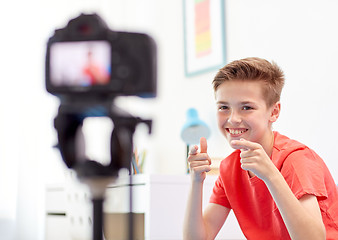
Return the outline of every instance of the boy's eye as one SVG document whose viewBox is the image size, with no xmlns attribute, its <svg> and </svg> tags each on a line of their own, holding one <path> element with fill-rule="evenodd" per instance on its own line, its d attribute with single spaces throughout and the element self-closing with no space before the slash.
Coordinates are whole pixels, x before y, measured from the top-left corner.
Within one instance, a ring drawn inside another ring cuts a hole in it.
<svg viewBox="0 0 338 240">
<path fill-rule="evenodd" d="M 226 110 L 229 108 L 226 106 L 219 106 L 218 109 L 219 111 Z"/>
<path fill-rule="evenodd" d="M 252 110 L 253 108 L 249 106 L 243 106 L 243 108 L 241 109 L 246 110 Z"/>
</svg>

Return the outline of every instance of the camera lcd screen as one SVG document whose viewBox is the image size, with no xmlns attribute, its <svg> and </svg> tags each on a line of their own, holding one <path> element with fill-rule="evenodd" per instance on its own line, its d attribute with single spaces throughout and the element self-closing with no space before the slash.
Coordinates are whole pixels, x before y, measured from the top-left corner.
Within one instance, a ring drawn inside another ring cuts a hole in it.
<svg viewBox="0 0 338 240">
<path fill-rule="evenodd" d="M 110 80 L 111 64 L 111 45 L 106 41 L 80 41 L 78 42 L 57 42 L 52 44 L 50 50 L 50 81 L 53 86 L 60 87 L 87 87 L 99 85 L 104 85 L 108 84 Z"/>
</svg>

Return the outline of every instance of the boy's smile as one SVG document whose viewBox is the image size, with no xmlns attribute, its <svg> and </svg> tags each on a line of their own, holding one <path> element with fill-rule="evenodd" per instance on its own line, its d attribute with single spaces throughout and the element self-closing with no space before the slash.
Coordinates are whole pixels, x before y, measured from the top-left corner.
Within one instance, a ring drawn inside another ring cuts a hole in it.
<svg viewBox="0 0 338 240">
<path fill-rule="evenodd" d="M 238 137 L 242 135 L 244 133 L 248 131 L 248 129 L 244 128 L 226 128 L 226 132 L 227 130 L 231 136 L 234 137 Z"/>
<path fill-rule="evenodd" d="M 245 81 L 237 80 L 222 83 L 217 89 L 215 95 L 217 106 L 217 113 L 218 125 L 223 135 L 224 135 L 230 144 L 232 140 L 236 140 L 243 138 L 250 141 L 259 143 L 270 152 L 270 147 L 273 142 L 273 134 L 271 128 L 272 122 L 276 121 L 278 117 L 280 108 L 280 102 L 276 103 L 272 107 L 268 107 L 264 98 L 262 89 L 264 83 L 261 81 Z"/>
</svg>

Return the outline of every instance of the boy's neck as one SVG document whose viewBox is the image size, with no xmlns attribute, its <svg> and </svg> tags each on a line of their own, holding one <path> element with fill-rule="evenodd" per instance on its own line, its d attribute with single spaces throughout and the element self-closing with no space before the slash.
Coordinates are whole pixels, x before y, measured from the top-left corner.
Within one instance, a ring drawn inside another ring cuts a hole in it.
<svg viewBox="0 0 338 240">
<path fill-rule="evenodd" d="M 267 137 L 265 142 L 261 144 L 263 145 L 262 146 L 265 151 L 270 158 L 271 158 L 273 149 L 274 141 L 274 132 L 272 130 L 269 132 L 269 136 Z"/>
</svg>

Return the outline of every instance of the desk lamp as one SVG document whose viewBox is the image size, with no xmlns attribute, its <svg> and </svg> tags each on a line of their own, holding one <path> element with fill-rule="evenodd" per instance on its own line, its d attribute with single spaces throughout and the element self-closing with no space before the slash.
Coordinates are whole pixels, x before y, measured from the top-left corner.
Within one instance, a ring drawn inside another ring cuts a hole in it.
<svg viewBox="0 0 338 240">
<path fill-rule="evenodd" d="M 189 150 L 189 146 L 195 144 L 199 144 L 199 141 L 201 137 L 205 137 L 207 139 L 210 135 L 210 130 L 206 123 L 203 121 L 199 119 L 197 110 L 194 108 L 189 108 L 186 113 L 187 119 L 181 130 L 181 136 L 182 140 L 186 143 L 187 147 L 187 153 L 186 157 L 188 157 Z M 187 173 L 189 173 L 189 168 L 187 164 Z"/>
</svg>

